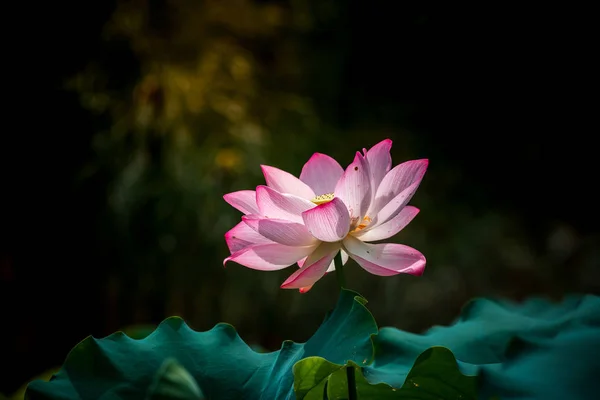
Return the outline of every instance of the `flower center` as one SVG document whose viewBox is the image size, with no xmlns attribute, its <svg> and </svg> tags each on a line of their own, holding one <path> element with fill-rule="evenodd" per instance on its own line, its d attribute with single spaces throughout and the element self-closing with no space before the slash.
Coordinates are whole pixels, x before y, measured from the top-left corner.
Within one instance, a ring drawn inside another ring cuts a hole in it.
<svg viewBox="0 0 600 400">
<path fill-rule="evenodd" d="M 328 194 L 323 194 L 315 197 L 310 201 L 314 203 L 314 204 L 319 205 L 327 203 L 333 200 L 335 196 L 334 197 L 334 193 L 326 193 Z"/>
<path fill-rule="evenodd" d="M 350 225 L 350 230 L 349 234 L 356 233 L 367 227 L 372 221 L 372 220 L 369 216 L 365 216 L 362 220 L 358 217 L 352 219 Z M 329 193 L 316 196 L 311 200 L 314 204 L 319 205 L 325 204 L 332 201 L 335 197 L 334 193 Z"/>
<path fill-rule="evenodd" d="M 365 228 L 370 224 L 372 220 L 369 216 L 365 216 L 360 224 L 355 224 L 359 221 L 354 222 L 351 224 L 351 229 L 350 233 L 355 233 Z M 353 226 L 354 227 L 354 226 L 356 227 L 352 229 Z"/>
</svg>

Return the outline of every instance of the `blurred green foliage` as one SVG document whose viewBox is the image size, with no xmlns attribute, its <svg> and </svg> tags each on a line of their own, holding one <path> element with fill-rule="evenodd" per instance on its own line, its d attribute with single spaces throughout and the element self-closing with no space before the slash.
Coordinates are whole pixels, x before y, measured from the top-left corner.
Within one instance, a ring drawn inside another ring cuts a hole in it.
<svg viewBox="0 0 600 400">
<path fill-rule="evenodd" d="M 69 87 L 80 95 L 82 105 L 105 120 L 105 128 L 96 134 L 93 144 L 96 155 L 81 172 L 81 182 L 99 175 L 106 177 L 106 213 L 101 226 L 102 243 L 116 252 L 108 282 L 107 305 L 132 308 L 133 321 L 119 321 L 119 325 L 151 319 L 146 298 L 154 296 L 153 308 L 165 306 L 157 315 L 182 315 L 195 327 L 207 327 L 218 321 L 228 321 L 240 329 L 251 342 L 277 343 L 284 338 L 305 339 L 334 299 L 334 278 L 322 280 L 307 296 L 278 289 L 291 269 L 266 274 L 235 265 L 220 267 L 227 252 L 222 235 L 238 221 L 241 215 L 222 200 L 222 194 L 263 184 L 259 164 L 270 164 L 298 175 L 304 162 L 316 151 L 330 154 L 347 166 L 355 152 L 389 136 L 394 140 L 393 157 L 395 164 L 411 158 L 427 157 L 429 151 L 416 147 L 418 135 L 399 124 L 396 131 L 351 126 L 342 132 L 324 107 L 317 110 L 314 103 L 341 96 L 342 90 L 335 76 L 343 72 L 344 36 L 330 38 L 328 45 L 342 46 L 334 52 L 313 51 L 316 33 L 335 25 L 343 36 L 344 6 L 334 1 L 253 2 L 248 0 L 204 1 L 181 0 L 167 3 L 121 2 L 103 31 L 107 47 L 122 49 L 124 43 L 133 62 L 126 66 L 128 79 L 114 80 L 109 67 L 96 60 L 69 81 Z M 429 258 L 425 277 L 400 276 L 388 279 L 370 276 L 351 263 L 348 269 L 348 284 L 369 298 L 380 320 L 411 330 L 423 329 L 436 321 L 449 321 L 466 300 L 479 293 L 519 296 L 540 289 L 534 281 L 550 276 L 554 257 L 537 253 L 518 216 L 483 205 L 461 204 L 462 197 L 452 194 L 464 187 L 459 168 L 435 160 L 412 203 L 423 210 L 419 217 L 393 240 L 416 247 Z M 577 234 L 559 225 L 554 235 L 556 253 L 572 251 Z M 548 286 L 545 291 L 560 296 L 562 290 Z M 118 315 L 119 311 L 109 308 L 106 313 Z M 320 75 L 318 85 L 311 81 Z"/>
</svg>

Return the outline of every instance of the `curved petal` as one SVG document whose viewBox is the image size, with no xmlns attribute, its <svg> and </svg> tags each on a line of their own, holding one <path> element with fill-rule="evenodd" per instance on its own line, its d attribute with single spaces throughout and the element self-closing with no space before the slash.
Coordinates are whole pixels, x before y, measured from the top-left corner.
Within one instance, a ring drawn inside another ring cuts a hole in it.
<svg viewBox="0 0 600 400">
<path fill-rule="evenodd" d="M 368 163 L 361 153 L 357 152 L 354 161 L 348 167 L 338 182 L 335 189 L 335 196 L 341 199 L 348 208 L 351 219 L 360 221 L 365 216 L 370 204 L 371 198 L 370 176 Z"/>
<path fill-rule="evenodd" d="M 406 273 L 419 276 L 423 273 L 425 267 L 426 261 L 425 257 L 417 250 L 405 245 L 388 243 L 384 244 L 369 244 L 361 242 L 360 240 L 349 235 L 343 242 L 344 247 L 351 257 L 365 270 L 373 274 L 381 276 L 390 276 L 402 273 Z"/>
<path fill-rule="evenodd" d="M 362 241 L 375 241 L 389 238 L 399 232 L 410 223 L 419 212 L 418 208 L 411 206 L 405 206 L 397 215 L 386 222 L 379 225 L 375 224 L 371 229 L 365 229 L 356 233 L 355 236 Z"/>
<path fill-rule="evenodd" d="M 263 236 L 258 233 L 244 222 L 243 221 L 239 223 L 225 234 L 225 239 L 231 254 L 232 254 L 245 248 L 251 246 L 258 244 L 274 243 L 272 241 Z"/>
<path fill-rule="evenodd" d="M 302 213 L 303 221 L 311 235 L 320 240 L 327 242 L 337 242 L 341 240 L 348 234 L 350 226 L 350 218 L 346 205 L 339 198 L 335 198 L 331 201 L 313 208 Z"/>
<path fill-rule="evenodd" d="M 389 139 L 385 139 L 375 145 L 367 151 L 366 156 L 367 162 L 369 163 L 369 167 L 371 178 L 371 182 L 372 194 L 375 195 L 377 188 L 386 174 L 390 171 L 392 163 L 390 152 L 392 145 L 392 141 Z"/>
<path fill-rule="evenodd" d="M 416 191 L 419 185 L 419 182 L 415 182 L 386 204 L 383 207 L 376 216 L 373 222 L 373 226 L 379 226 L 384 224 L 392 219 L 398 215 L 412 198 Z"/>
<path fill-rule="evenodd" d="M 310 200 L 315 197 L 315 194 L 311 188 L 305 183 L 293 175 L 287 172 L 271 166 L 261 165 L 261 168 L 266 181 L 267 185 L 281 193 L 285 193 L 295 195 L 305 199 Z"/>
<path fill-rule="evenodd" d="M 348 253 L 342 249 L 341 251 L 340 249 L 342 260 L 342 265 L 346 264 L 349 258 Z M 326 272 L 327 273 L 329 273 L 335 271 L 335 264 L 334 260 L 332 260 Z M 298 261 L 299 268 L 303 266 L 306 259 L 307 258 Z M 304 293 L 310 289 L 310 287 L 307 288 L 309 289 L 303 290 L 305 288 L 301 288 L 300 291 Z"/>
<path fill-rule="evenodd" d="M 324 276 L 328 268 L 336 253 L 340 250 L 341 244 L 340 242 L 334 243 L 322 242 L 313 253 L 309 255 L 302 268 L 293 273 L 280 287 L 284 289 L 300 289 L 304 292 L 308 291 L 312 285 L 322 277 Z"/>
<path fill-rule="evenodd" d="M 287 246 L 276 243 L 270 244 L 262 244 L 248 247 L 233 254 L 224 260 L 224 265 L 229 261 L 233 261 L 249 268 L 264 271 L 272 271 L 285 268 L 295 263 L 315 250 L 316 246 L 309 246 L 299 247 Z"/>
<path fill-rule="evenodd" d="M 349 258 L 347 251 L 346 253 L 342 248 L 341 253 L 342 261 L 342 265 L 345 265 L 347 262 Z M 334 271 L 335 269 L 335 264 L 333 259 L 332 261 L 329 266 L 329 267 L 326 272 L 328 273 Z"/>
<path fill-rule="evenodd" d="M 282 194 L 267 186 L 258 186 L 256 189 L 256 198 L 258 207 L 260 214 L 268 218 L 286 219 L 294 222 L 303 223 L 302 214 L 305 211 L 317 206 L 308 200 L 289 194 Z"/>
<path fill-rule="evenodd" d="M 426 159 L 408 161 L 398 165 L 385 175 L 377 189 L 374 199 L 369 210 L 369 215 L 377 215 L 381 209 L 393 199 L 410 186 L 417 183 L 417 188 L 422 180 L 428 166 L 428 160 Z"/>
<path fill-rule="evenodd" d="M 235 208 L 247 215 L 248 214 L 259 214 L 256 198 L 256 192 L 252 190 L 242 190 L 226 194 L 223 196 L 224 200 Z"/>
<path fill-rule="evenodd" d="M 303 224 L 280 219 L 263 218 L 259 216 L 250 215 L 242 217 L 242 220 L 256 233 L 268 239 L 277 243 L 289 246 L 308 246 L 317 244 L 317 239 L 314 238 Z"/>
<path fill-rule="evenodd" d="M 344 170 L 336 160 L 327 155 L 315 152 L 303 167 L 299 179 L 308 184 L 317 196 L 334 192 L 337 182 L 343 174 Z"/>
</svg>

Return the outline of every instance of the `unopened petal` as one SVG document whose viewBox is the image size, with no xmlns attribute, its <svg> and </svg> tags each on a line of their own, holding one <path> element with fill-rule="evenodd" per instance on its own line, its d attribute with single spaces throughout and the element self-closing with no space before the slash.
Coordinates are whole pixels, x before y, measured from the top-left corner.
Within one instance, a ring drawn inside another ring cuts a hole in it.
<svg viewBox="0 0 600 400">
<path fill-rule="evenodd" d="M 341 240 L 348 234 L 350 226 L 350 217 L 346 205 L 339 198 L 335 198 L 331 201 L 313 208 L 302 213 L 303 221 L 311 235 L 320 240 L 327 242 L 337 242 Z"/>
<path fill-rule="evenodd" d="M 337 182 L 343 174 L 344 170 L 336 160 L 327 155 L 319 153 L 315 153 L 303 167 L 299 179 L 308 184 L 317 196 L 334 192 Z"/>
<path fill-rule="evenodd" d="M 224 200 L 235 208 L 247 215 L 248 214 L 259 214 L 256 198 L 256 192 L 252 190 L 242 190 L 226 194 L 223 196 Z"/>
<path fill-rule="evenodd" d="M 272 241 L 261 235 L 245 223 L 242 221 L 225 234 L 225 239 L 231 254 L 232 254 L 245 248 L 251 246 L 258 244 L 274 243 Z"/>
<path fill-rule="evenodd" d="M 360 220 L 366 215 L 371 199 L 371 186 L 370 175 L 367 161 L 361 153 L 357 152 L 354 161 L 348 167 L 336 185 L 335 196 L 341 199 L 348 208 L 351 219 L 356 219 Z"/>
<path fill-rule="evenodd" d="M 323 242 L 307 259 L 304 264 L 304 266 L 292 274 L 280 287 L 284 289 L 302 289 L 305 291 L 314 285 L 314 283 L 324 276 L 328 268 L 336 253 L 340 250 L 341 244 L 339 243 L 333 243 Z"/>
<path fill-rule="evenodd" d="M 419 212 L 419 209 L 413 206 L 405 206 L 398 214 L 386 222 L 382 224 L 374 226 L 372 229 L 368 229 L 368 228 L 358 232 L 355 236 L 362 241 L 374 241 L 386 239 L 396 234 L 409 224 Z"/>
<path fill-rule="evenodd" d="M 267 185 L 281 193 L 285 193 L 295 195 L 305 199 L 310 200 L 315 197 L 315 194 L 311 188 L 305 183 L 293 175 L 285 171 L 271 166 L 261 165 L 261 166 Z"/>
<path fill-rule="evenodd" d="M 428 160 L 426 159 L 408 161 L 398 165 L 386 174 L 378 187 L 369 211 L 369 215 L 376 215 L 388 203 L 409 187 L 416 183 L 413 193 L 413 195 L 423 178 L 428 166 Z"/>
<path fill-rule="evenodd" d="M 302 224 L 286 220 L 278 219 L 264 218 L 257 216 L 246 216 L 241 218 L 249 227 L 261 236 L 283 245 L 292 246 L 308 246 L 316 244 L 317 240 L 311 235 L 306 227 Z"/>
<path fill-rule="evenodd" d="M 229 261 L 233 261 L 249 268 L 264 271 L 272 271 L 285 268 L 295 263 L 314 251 L 317 246 L 294 247 L 275 243 L 271 244 L 264 244 L 247 247 L 233 254 L 224 260 L 224 264 Z"/>
<path fill-rule="evenodd" d="M 303 224 L 302 213 L 316 206 L 315 204 L 310 201 L 294 195 L 288 194 L 283 194 L 267 186 L 258 186 L 256 190 L 256 195 L 258 207 L 261 215 L 270 218 L 284 219 Z"/>
<path fill-rule="evenodd" d="M 378 143 L 371 148 L 367 152 L 366 158 L 368 162 L 371 176 L 371 188 L 374 194 L 385 175 L 390 171 L 392 163 L 390 152 L 392 146 L 392 142 L 389 138 Z"/>
<path fill-rule="evenodd" d="M 349 254 L 363 269 L 375 275 L 384 276 L 390 276 L 402 273 L 420 276 L 423 272 L 425 267 L 426 261 L 425 256 L 415 249 L 405 245 L 388 243 L 384 244 L 370 244 L 364 243 L 358 239 L 349 235 L 343 242 L 344 247 Z"/>
</svg>

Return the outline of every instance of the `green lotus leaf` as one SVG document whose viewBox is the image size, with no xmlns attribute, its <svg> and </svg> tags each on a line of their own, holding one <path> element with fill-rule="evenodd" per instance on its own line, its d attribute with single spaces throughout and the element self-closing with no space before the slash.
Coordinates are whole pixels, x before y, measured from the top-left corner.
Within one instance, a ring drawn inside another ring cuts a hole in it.
<svg viewBox="0 0 600 400">
<path fill-rule="evenodd" d="M 204 396 L 197 383 L 190 373 L 174 359 L 167 359 L 163 364 L 157 373 L 153 382 L 150 387 L 147 400 L 204 400 Z"/>
<path fill-rule="evenodd" d="M 120 332 L 103 339 L 88 338 L 73 349 L 59 373 L 48 383 L 38 381 L 31 384 L 26 394 L 31 399 L 69 399 L 150 398 L 171 393 L 172 398 L 193 398 L 196 394 L 195 384 L 207 398 L 290 399 L 296 394 L 299 399 L 341 398 L 348 395 L 344 365 L 354 366 L 359 397 L 428 399 L 433 398 L 474 398 L 473 375 L 477 375 L 479 398 L 525 399 L 552 398 L 587 399 L 600 392 L 600 359 L 595 351 L 600 345 L 600 298 L 596 296 L 570 296 L 558 303 L 536 298 L 520 303 L 479 299 L 470 302 L 455 323 L 449 326 L 433 328 L 422 334 L 404 332 L 394 328 L 382 328 L 379 332 L 371 315 L 364 306 L 366 300 L 351 291 L 343 290 L 336 306 L 312 338 L 305 345 L 286 341 L 279 351 L 268 353 L 254 351 L 243 342 L 231 326 L 221 323 L 208 332 L 194 332 L 178 318 L 169 318 L 144 339 L 134 340 Z"/>
<path fill-rule="evenodd" d="M 49 382 L 35 381 L 29 384 L 26 394 L 27 399 L 144 399 L 149 395 L 156 395 L 155 379 L 170 379 L 169 370 L 161 375 L 160 368 L 166 360 L 172 359 L 177 362 L 178 374 L 187 371 L 207 399 L 294 399 L 292 366 L 298 361 L 306 357 L 319 356 L 336 363 L 343 364 L 350 360 L 362 366 L 372 362 L 373 346 L 370 336 L 377 333 L 377 327 L 371 314 L 365 307 L 366 301 L 355 292 L 343 290 L 336 306 L 316 332 L 307 342 L 302 344 L 286 341 L 278 351 L 267 353 L 254 352 L 238 335 L 232 326 L 220 323 L 208 332 L 196 332 L 186 325 L 180 318 L 172 317 L 160 324 L 154 332 L 142 339 L 133 339 L 121 332 L 99 339 L 88 337 L 72 349 L 60 371 Z"/>
<path fill-rule="evenodd" d="M 142 339 L 146 337 L 152 333 L 156 329 L 156 325 L 148 324 L 139 324 L 137 325 L 133 325 L 127 326 L 121 329 L 121 331 L 131 338 L 134 339 Z"/>
<path fill-rule="evenodd" d="M 343 399 L 348 399 L 348 367 L 353 371 L 358 399 L 421 399 L 425 400 L 442 399 L 472 400 L 476 399 L 476 377 L 466 376 L 459 371 L 456 360 L 448 349 L 441 347 L 434 347 L 427 350 L 417 358 L 402 387 L 393 387 L 384 383 L 372 384 L 364 376 L 362 367 L 350 361 L 346 366 L 333 363 L 319 357 L 312 357 L 299 361 L 294 367 L 295 387 L 298 400 Z"/>
<path fill-rule="evenodd" d="M 452 399 L 473 400 L 477 398 L 477 384 L 475 376 L 466 376 L 460 372 L 456 359 L 450 350 L 444 347 L 437 346 L 429 349 L 424 352 L 418 357 L 408 375 L 400 391 L 404 398 L 417 399 L 437 399 L 441 398 L 449 400 Z"/>
<path fill-rule="evenodd" d="M 297 400 L 322 399 L 324 391 L 326 391 L 326 385 L 332 374 L 343 368 L 343 365 L 333 363 L 321 357 L 312 356 L 297 362 L 293 367 L 294 381 L 294 389 Z"/>
<path fill-rule="evenodd" d="M 442 346 L 450 349 L 458 361 L 459 368 L 465 375 L 479 375 L 479 398 L 488 399 L 493 396 L 505 399 L 581 399 L 594 398 L 596 393 L 600 393 L 600 360 L 595 349 L 600 348 L 600 297 L 589 295 L 570 295 L 558 303 L 540 298 L 531 298 L 519 303 L 479 298 L 468 303 L 455 323 L 449 326 L 436 326 L 421 334 L 415 334 L 392 328 L 382 328 L 373 339 L 375 347 L 374 363 L 363 368 L 363 373 L 370 383 L 386 383 L 396 388 L 406 384 L 412 361 L 431 346 Z"/>
</svg>

